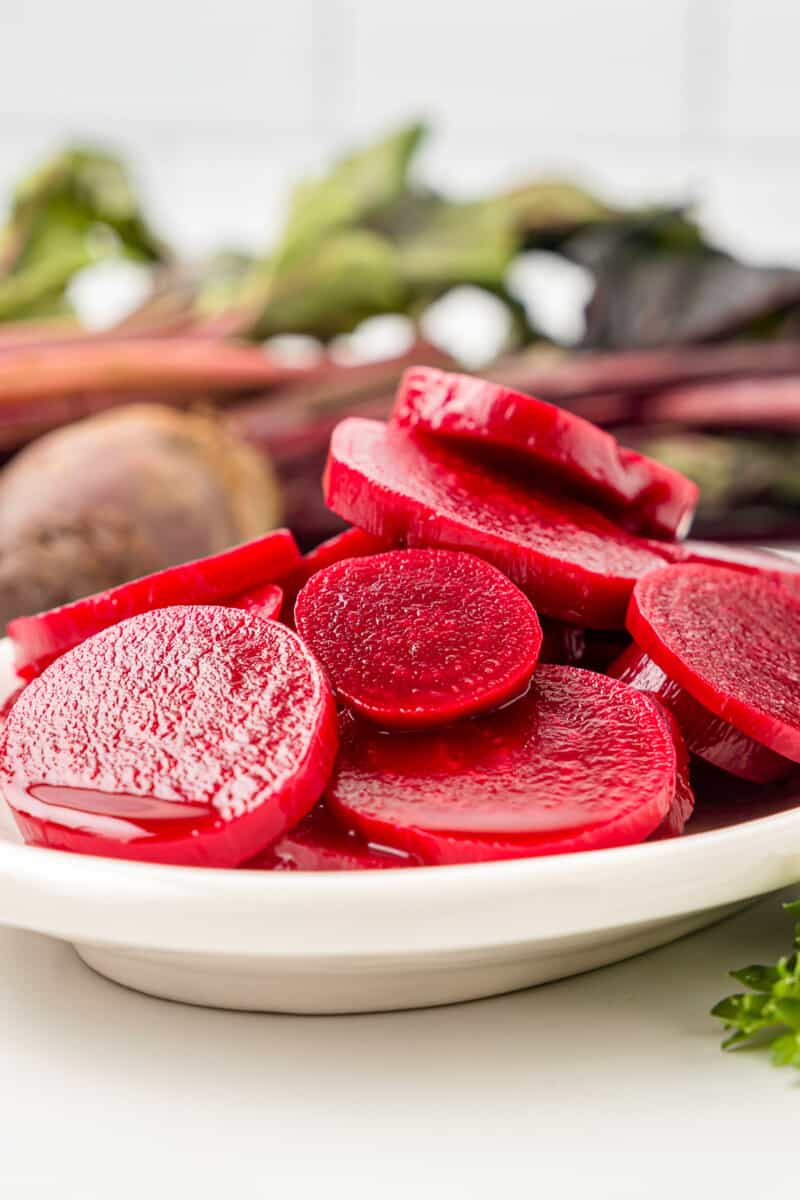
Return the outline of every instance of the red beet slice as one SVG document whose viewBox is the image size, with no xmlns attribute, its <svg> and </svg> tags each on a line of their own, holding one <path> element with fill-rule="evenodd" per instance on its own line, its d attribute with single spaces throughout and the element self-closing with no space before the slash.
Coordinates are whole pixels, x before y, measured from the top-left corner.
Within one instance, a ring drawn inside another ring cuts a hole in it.
<svg viewBox="0 0 800 1200">
<path fill-rule="evenodd" d="M 716 566 L 681 564 L 663 568 L 638 581 L 631 598 L 626 624 L 637 645 L 673 680 L 709 711 L 749 737 L 793 761 L 800 761 L 800 603 L 790 590 L 761 576 Z"/>
<path fill-rule="evenodd" d="M 241 594 L 229 602 L 230 607 L 240 608 L 254 613 L 264 619 L 278 619 L 282 610 L 284 599 L 284 592 L 280 586 L 273 584 L 267 584 Z"/>
<path fill-rule="evenodd" d="M 753 782 L 769 782 L 785 777 L 793 765 L 787 759 L 751 738 L 711 712 L 696 700 L 682 687 L 666 675 L 636 644 L 632 644 L 608 669 L 608 674 L 657 697 L 676 719 L 691 752 L 716 767 L 740 778 Z"/>
<path fill-rule="evenodd" d="M 40 673 L 48 663 L 89 637 L 125 619 L 150 610 L 184 604 L 219 604 L 257 585 L 271 581 L 290 570 L 301 559 L 292 533 L 281 528 L 260 538 L 215 555 L 167 569 L 37 615 L 18 618 L 9 623 L 8 632 L 15 645 L 15 668 L 21 677 L 29 679 Z"/>
<path fill-rule="evenodd" d="M 146 861 L 209 866 L 237 866 L 296 824 L 316 803 L 333 765 L 337 743 L 335 708 L 322 669 L 298 637 L 283 626 L 233 608 L 171 607 L 142 614 L 95 635 L 55 662 L 25 689 L 10 712 L 0 746 L 0 785 L 26 841 L 65 850 Z"/>
<path fill-rule="evenodd" d="M 619 445 L 611 435 L 581 417 L 535 397 L 484 380 L 428 367 L 411 367 L 405 372 L 398 389 L 393 418 L 398 425 L 431 435 L 447 437 L 481 450 L 489 449 L 531 464 L 540 483 L 543 470 L 557 484 L 566 485 L 574 494 L 603 509 L 631 531 L 667 538 L 686 536 L 699 496 L 697 485 L 678 472 Z"/>
<path fill-rule="evenodd" d="M 671 805 L 663 821 L 648 840 L 661 840 L 681 835 L 694 810 L 695 798 L 690 776 L 690 766 L 688 750 L 678 722 L 668 707 L 657 696 L 649 696 L 658 713 L 675 744 L 676 758 L 676 774 L 675 789 Z"/>
<path fill-rule="evenodd" d="M 408 854 L 372 845 L 354 833 L 349 833 L 336 822 L 324 804 L 318 804 L 296 828 L 285 834 L 271 846 L 246 865 L 246 869 L 289 871 L 328 871 L 406 868 L 419 865 L 417 860 Z"/>
<path fill-rule="evenodd" d="M 664 545 L 662 552 L 668 561 L 698 563 L 723 566 L 749 573 L 763 576 L 788 587 L 800 595 L 800 563 L 771 551 L 746 545 L 735 545 L 691 539 L 679 544 Z"/>
<path fill-rule="evenodd" d="M 324 666 L 336 694 L 348 707 L 386 728 L 427 726 L 441 724 L 497 707 L 520 694 L 527 687 L 537 662 L 543 634 L 530 600 L 496 568 L 471 554 L 445 550 L 415 549 L 345 560 L 316 573 L 299 594 L 295 609 L 295 627 Z"/>
<path fill-rule="evenodd" d="M 333 433 L 324 483 L 327 504 L 341 516 L 395 543 L 468 550 L 495 564 L 530 596 L 539 610 L 559 620 L 599 628 L 622 627 L 628 598 L 636 578 L 662 565 L 664 560 L 642 543 L 581 503 L 534 491 L 455 454 L 444 446 L 372 420 L 350 418 L 340 423 Z"/>
<path fill-rule="evenodd" d="M 293 618 L 294 604 L 299 592 L 316 572 L 343 559 L 360 557 L 378 553 L 391 547 L 385 540 L 355 527 L 351 527 L 321 543 L 302 557 L 297 566 L 280 582 L 284 592 L 284 619 L 290 622 Z"/>
<path fill-rule="evenodd" d="M 661 824 L 674 797 L 676 770 L 676 745 L 651 700 L 618 681 L 570 667 L 540 666 L 525 697 L 495 713 L 435 731 L 386 735 L 347 714 L 341 724 L 341 752 L 326 797 L 337 818 L 368 839 L 416 854 L 430 864 L 545 855 L 623 845 L 643 840 Z"/>
</svg>

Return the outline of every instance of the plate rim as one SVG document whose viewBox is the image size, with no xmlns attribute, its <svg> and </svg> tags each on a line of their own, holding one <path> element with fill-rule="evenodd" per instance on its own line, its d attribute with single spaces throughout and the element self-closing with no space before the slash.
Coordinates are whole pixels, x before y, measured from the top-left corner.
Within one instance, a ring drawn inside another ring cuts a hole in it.
<svg viewBox="0 0 800 1200">
<path fill-rule="evenodd" d="M 678 839 L 544 857 L 381 872 L 263 872 L 156 864 L 75 854 L 0 839 L 0 922 L 72 940 L 155 949 L 234 954 L 280 954 L 291 958 L 346 953 L 385 953 L 399 946 L 433 953 L 444 946 L 471 949 L 580 935 L 675 917 L 760 895 L 800 880 L 800 807 Z"/>
</svg>

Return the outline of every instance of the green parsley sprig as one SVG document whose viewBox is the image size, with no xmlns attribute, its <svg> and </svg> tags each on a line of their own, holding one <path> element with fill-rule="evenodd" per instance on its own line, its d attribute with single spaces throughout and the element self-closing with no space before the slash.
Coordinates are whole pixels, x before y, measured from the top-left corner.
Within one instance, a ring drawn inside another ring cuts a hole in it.
<svg viewBox="0 0 800 1200">
<path fill-rule="evenodd" d="M 730 1033 L 723 1043 L 723 1049 L 735 1048 L 747 1043 L 766 1041 L 771 1045 L 772 1060 L 775 1065 L 800 1067 L 800 920 L 794 927 L 794 952 L 777 960 L 775 966 L 753 965 L 731 972 L 731 976 L 750 990 L 722 999 L 711 1011 L 712 1015 L 720 1019 Z M 783 906 L 796 917 L 800 917 L 800 899 Z"/>
</svg>

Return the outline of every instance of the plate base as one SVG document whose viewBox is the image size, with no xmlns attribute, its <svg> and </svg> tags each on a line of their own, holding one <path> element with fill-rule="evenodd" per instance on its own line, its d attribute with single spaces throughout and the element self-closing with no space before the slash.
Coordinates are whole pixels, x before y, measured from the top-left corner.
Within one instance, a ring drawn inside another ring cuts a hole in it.
<svg viewBox="0 0 800 1200">
<path fill-rule="evenodd" d="M 748 900 L 684 916 L 575 936 L 478 951 L 425 956 L 300 958 L 208 955 L 120 949 L 79 943 L 75 948 L 82 961 L 102 976 L 127 987 L 163 999 L 226 1009 L 315 1015 L 375 1012 L 443 1005 L 488 997 L 560 979 L 622 960 L 709 925 L 747 906 Z"/>
</svg>

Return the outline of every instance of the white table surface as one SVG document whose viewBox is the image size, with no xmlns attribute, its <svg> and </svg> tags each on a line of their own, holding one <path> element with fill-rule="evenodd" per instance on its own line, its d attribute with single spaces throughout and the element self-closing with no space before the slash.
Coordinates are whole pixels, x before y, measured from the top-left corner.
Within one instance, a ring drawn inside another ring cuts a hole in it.
<svg viewBox="0 0 800 1200">
<path fill-rule="evenodd" d="M 69 947 L 34 935 L 0 928 L 0 1195 L 9 1200 L 145 1200 L 257 1197 L 390 1198 L 539 1196 L 635 1200 L 785 1197 L 796 1160 L 800 1075 L 771 1068 L 763 1054 L 722 1055 L 708 1007 L 727 990 L 726 969 L 775 956 L 789 946 L 791 927 L 774 896 L 733 919 L 646 956 L 581 977 L 514 995 L 442 1009 L 361 1017 L 303 1018 L 208 1011 L 146 998 L 106 982 L 81 965 Z"/>
</svg>

